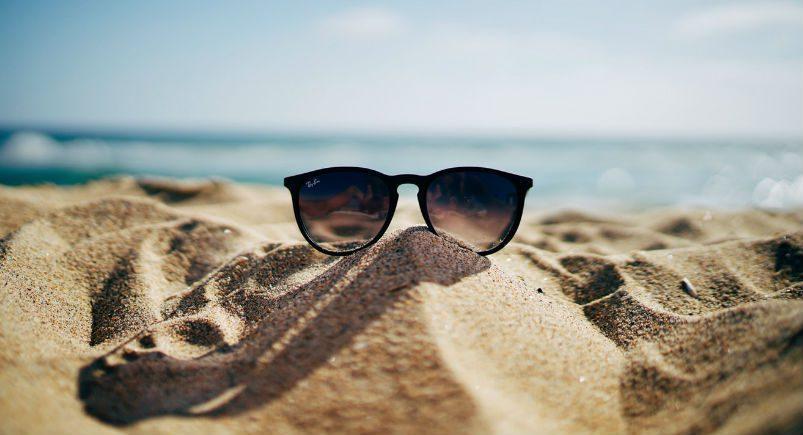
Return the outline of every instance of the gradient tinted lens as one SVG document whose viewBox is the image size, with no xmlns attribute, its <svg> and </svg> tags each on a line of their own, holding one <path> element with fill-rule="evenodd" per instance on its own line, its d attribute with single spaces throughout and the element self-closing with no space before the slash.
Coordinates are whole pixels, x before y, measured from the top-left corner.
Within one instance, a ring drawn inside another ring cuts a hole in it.
<svg viewBox="0 0 803 435">
<path fill-rule="evenodd" d="M 376 237 L 384 225 L 389 211 L 390 196 L 386 184 L 378 177 L 372 174 L 357 172 L 332 172 L 311 177 L 303 183 L 299 193 L 299 209 L 302 222 L 307 234 L 313 242 L 325 249 L 337 252 L 344 252 L 364 246 Z"/>
<path fill-rule="evenodd" d="M 512 181 L 502 176 L 490 173 L 477 171 L 445 173 L 431 182 L 426 193 L 427 209 L 430 221 L 439 234 L 447 234 L 469 245 L 478 252 L 486 251 L 495 248 L 505 239 L 512 227 L 519 205 L 516 187 Z"/>
</svg>

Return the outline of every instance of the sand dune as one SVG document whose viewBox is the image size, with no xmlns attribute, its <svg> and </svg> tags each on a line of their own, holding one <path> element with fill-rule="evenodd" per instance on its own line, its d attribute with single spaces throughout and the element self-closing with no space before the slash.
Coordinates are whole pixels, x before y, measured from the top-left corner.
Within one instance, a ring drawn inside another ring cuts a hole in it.
<svg viewBox="0 0 803 435">
<path fill-rule="evenodd" d="M 344 258 L 325 257 L 304 243 L 295 227 L 287 193 L 278 189 L 210 181 L 183 182 L 118 178 L 70 188 L 51 187 L 0 188 L 0 428 L 7 433 L 218 432 L 455 432 L 548 433 L 563 432 L 748 433 L 803 432 L 803 213 L 750 211 L 657 210 L 636 214 L 604 216 L 578 212 L 530 213 L 512 244 L 498 254 L 483 258 L 425 230 L 414 204 L 402 204 L 390 233 L 374 246 Z"/>
</svg>

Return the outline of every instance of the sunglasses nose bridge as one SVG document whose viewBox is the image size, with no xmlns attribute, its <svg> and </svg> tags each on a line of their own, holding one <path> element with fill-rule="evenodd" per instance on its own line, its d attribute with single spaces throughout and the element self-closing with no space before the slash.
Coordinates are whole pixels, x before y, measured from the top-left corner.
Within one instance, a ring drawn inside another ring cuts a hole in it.
<svg viewBox="0 0 803 435">
<path fill-rule="evenodd" d="M 398 186 L 406 184 L 411 184 L 416 186 L 420 188 L 421 185 L 425 177 L 419 175 L 411 174 L 401 174 L 392 177 L 395 185 Z"/>
</svg>

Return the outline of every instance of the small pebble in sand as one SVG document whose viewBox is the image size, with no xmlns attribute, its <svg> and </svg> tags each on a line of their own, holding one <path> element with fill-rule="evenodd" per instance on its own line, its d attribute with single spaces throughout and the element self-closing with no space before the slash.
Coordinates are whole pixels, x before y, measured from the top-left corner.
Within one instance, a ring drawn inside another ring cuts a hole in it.
<svg viewBox="0 0 803 435">
<path fill-rule="evenodd" d="M 699 296 L 691 283 L 687 278 L 683 278 L 681 282 L 682 287 L 685 292 L 691 296 L 696 298 Z"/>
<path fill-rule="evenodd" d="M 227 228 L 226 227 L 223 231 L 224 234 L 229 234 L 231 233 L 231 229 Z"/>
<path fill-rule="evenodd" d="M 580 376 L 579 378 L 579 382 L 582 383 L 584 383 L 586 379 L 584 376 Z"/>
<path fill-rule="evenodd" d="M 538 287 L 537 292 L 542 294 L 545 292 L 541 289 L 543 288 L 539 288 Z"/>
</svg>

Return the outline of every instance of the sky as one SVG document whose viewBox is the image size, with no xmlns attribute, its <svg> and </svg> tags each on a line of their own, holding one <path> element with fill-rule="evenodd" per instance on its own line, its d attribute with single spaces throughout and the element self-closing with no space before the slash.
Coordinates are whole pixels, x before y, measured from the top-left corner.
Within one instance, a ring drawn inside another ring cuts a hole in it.
<svg viewBox="0 0 803 435">
<path fill-rule="evenodd" d="M 368 2 L 334 1 L 241 2 L 173 1 L 0 1 L 0 125 L 195 131 L 341 131 L 482 134 L 509 134 L 803 137 L 803 1 L 597 1 L 440 1 Z"/>
</svg>

